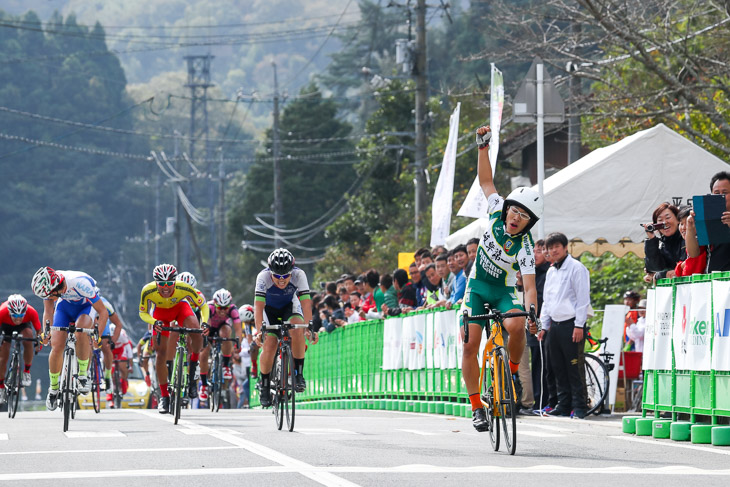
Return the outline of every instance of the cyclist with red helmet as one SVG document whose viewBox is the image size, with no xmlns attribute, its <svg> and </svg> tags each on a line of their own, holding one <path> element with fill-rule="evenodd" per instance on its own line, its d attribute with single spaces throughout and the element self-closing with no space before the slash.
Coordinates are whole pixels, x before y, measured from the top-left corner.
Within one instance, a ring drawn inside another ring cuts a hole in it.
<svg viewBox="0 0 730 487">
<path fill-rule="evenodd" d="M 52 411 L 58 407 L 59 387 L 59 378 L 63 362 L 63 356 L 67 335 L 67 329 L 70 323 L 75 323 L 77 328 L 93 328 L 93 321 L 90 315 L 91 308 L 95 309 L 99 316 L 99 332 L 103 332 L 108 320 L 109 314 L 98 294 L 95 280 L 85 273 L 76 271 L 56 271 L 50 267 L 40 267 L 33 276 L 31 284 L 34 294 L 44 300 L 43 322 L 51 322 L 53 327 L 50 339 L 52 349 L 49 356 L 49 370 L 50 384 L 46 404 L 47 408 Z M 80 394 L 89 393 L 91 385 L 87 376 L 91 347 L 90 340 L 77 331 L 78 338 L 76 347 L 79 375 L 77 379 Z"/>
<path fill-rule="evenodd" d="M 161 328 L 154 326 L 152 342 L 157 352 L 155 365 L 157 376 L 160 386 L 160 400 L 157 411 L 163 414 L 169 413 L 170 400 L 168 386 L 169 381 L 168 374 L 167 353 L 170 346 L 174 347 L 175 342 L 170 342 L 170 332 L 163 329 L 175 320 L 179 326 L 190 328 L 200 328 L 200 324 L 190 304 L 200 307 L 205 304 L 205 298 L 196 289 L 181 281 L 176 280 L 178 275 L 177 270 L 172 264 L 160 264 L 154 268 L 153 273 L 154 280 L 144 286 L 141 292 L 139 315 L 142 320 L 155 326 L 158 320 L 162 322 Z M 202 337 L 198 334 L 188 334 L 188 343 L 190 351 L 189 376 L 189 385 L 188 394 L 190 398 L 198 398 L 196 382 L 194 378 L 198 364 L 199 354 L 202 347 Z M 156 337 L 159 333 L 161 342 L 156 345 Z"/>
<path fill-rule="evenodd" d="M 20 336 L 27 338 L 33 338 L 33 328 L 37 336 L 41 332 L 41 327 L 37 311 L 27 303 L 26 299 L 21 294 L 13 294 L 8 297 L 7 301 L 0 305 L 0 332 L 7 341 L 3 341 L 0 347 L 0 404 L 4 403 L 6 396 L 6 391 L 4 383 L 7 365 L 11 347 L 11 343 L 9 339 L 16 330 Z M 33 343 L 29 341 L 23 341 L 23 347 L 24 371 L 22 375 L 22 385 L 26 387 L 31 386 L 31 377 L 30 370 L 34 356 Z"/>
<path fill-rule="evenodd" d="M 233 302 L 232 295 L 228 290 L 221 288 L 214 293 L 213 299 L 207 303 L 209 314 L 208 328 L 203 334 L 212 337 L 231 338 L 232 329 L 240 343 L 241 337 L 241 320 L 238 309 Z M 200 377 L 202 385 L 199 396 L 201 400 L 206 400 L 208 396 L 207 391 L 208 386 L 207 379 L 209 368 L 208 360 L 210 352 L 210 346 L 206 346 L 200 354 Z M 224 380 L 229 380 L 233 378 L 230 361 L 233 351 L 233 342 L 223 342 L 221 346 L 222 359 L 222 375 Z"/>
<path fill-rule="evenodd" d="M 259 361 L 261 394 L 260 399 L 262 408 L 271 406 L 270 384 L 270 375 L 278 344 L 278 335 L 274 332 L 266 332 L 266 340 L 262 339 L 262 328 L 265 324 L 276 323 L 278 319 L 300 324 L 311 323 L 312 309 L 307 278 L 303 270 L 294 266 L 294 256 L 286 249 L 280 248 L 273 251 L 268 258 L 268 267 L 260 272 L 257 277 L 255 291 L 254 318 L 257 332 L 256 339 L 257 345 L 263 349 Z M 296 388 L 298 392 L 303 392 L 306 387 L 303 371 L 305 352 L 304 333 L 302 329 L 291 330 L 292 343 L 292 351 L 295 366 Z M 317 333 L 308 328 L 307 332 L 314 345 L 318 340 Z"/>
</svg>

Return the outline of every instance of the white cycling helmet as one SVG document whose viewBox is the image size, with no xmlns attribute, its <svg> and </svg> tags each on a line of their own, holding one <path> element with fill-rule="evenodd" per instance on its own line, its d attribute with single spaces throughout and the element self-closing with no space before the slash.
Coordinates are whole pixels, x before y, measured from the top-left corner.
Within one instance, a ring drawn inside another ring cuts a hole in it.
<svg viewBox="0 0 730 487">
<path fill-rule="evenodd" d="M 252 306 L 248 304 L 244 305 L 240 308 L 240 316 L 241 320 L 245 322 L 249 322 L 254 320 L 254 310 Z"/>
<path fill-rule="evenodd" d="M 283 275 L 290 274 L 293 268 L 295 260 L 291 252 L 284 248 L 280 248 L 273 251 L 268 258 L 267 263 L 271 272 L 276 274 Z"/>
<path fill-rule="evenodd" d="M 172 281 L 176 280 L 177 274 L 177 270 L 174 265 L 168 264 L 160 264 L 154 268 L 153 273 L 153 277 L 155 281 Z"/>
<path fill-rule="evenodd" d="M 8 297 L 7 302 L 7 306 L 8 310 L 11 315 L 22 315 L 24 316 L 27 310 L 27 301 L 22 295 L 18 294 L 13 294 Z"/>
<path fill-rule="evenodd" d="M 189 272 L 182 272 L 182 273 L 178 275 L 177 280 L 185 283 L 194 288 L 198 287 L 197 286 L 197 280 L 193 274 Z"/>
<path fill-rule="evenodd" d="M 56 273 L 56 271 L 50 267 L 42 267 L 37 270 L 32 279 L 31 284 L 34 294 L 42 299 L 46 299 L 49 298 L 52 292 L 59 288 L 65 279 L 61 274 Z"/>
<path fill-rule="evenodd" d="M 215 292 L 213 296 L 213 300 L 216 306 L 221 307 L 225 307 L 229 306 L 232 302 L 232 297 L 231 293 L 227 290 L 222 288 Z"/>
<path fill-rule="evenodd" d="M 527 233 L 543 215 L 544 203 L 538 192 L 529 187 L 519 187 L 511 192 L 504 201 L 504 203 L 501 217 L 503 222 L 506 222 L 507 209 L 512 205 L 517 206 L 525 210 L 530 216 L 530 220 L 522 233 Z"/>
</svg>

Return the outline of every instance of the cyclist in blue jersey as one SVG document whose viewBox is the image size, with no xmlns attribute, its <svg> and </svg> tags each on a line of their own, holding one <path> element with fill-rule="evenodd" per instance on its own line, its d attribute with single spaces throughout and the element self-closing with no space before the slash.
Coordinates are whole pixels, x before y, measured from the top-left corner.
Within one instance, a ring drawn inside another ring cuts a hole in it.
<svg viewBox="0 0 730 487">
<path fill-rule="evenodd" d="M 294 265 L 294 256 L 286 249 L 281 248 L 273 251 L 268 258 L 268 267 L 260 272 L 257 277 L 255 291 L 254 318 L 257 333 L 256 342 L 262 349 L 259 362 L 261 394 L 260 399 L 262 407 L 271 407 L 270 376 L 278 344 L 278 334 L 270 331 L 266 333 L 267 339 L 262 339 L 262 328 L 265 324 L 276 323 L 278 319 L 300 324 L 309 323 L 311 328 L 312 309 L 307 278 L 305 272 Z M 303 392 L 306 387 L 303 371 L 305 352 L 304 330 L 300 329 L 291 330 L 293 356 L 295 365 L 296 388 L 298 392 Z M 310 328 L 305 331 L 313 344 L 317 343 L 319 335 Z"/>
</svg>

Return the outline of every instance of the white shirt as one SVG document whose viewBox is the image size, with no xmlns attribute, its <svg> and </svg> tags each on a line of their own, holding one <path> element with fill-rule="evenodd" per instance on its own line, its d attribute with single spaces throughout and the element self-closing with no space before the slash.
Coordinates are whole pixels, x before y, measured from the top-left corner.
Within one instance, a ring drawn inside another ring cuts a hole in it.
<svg viewBox="0 0 730 487">
<path fill-rule="evenodd" d="M 643 352 L 645 331 L 646 322 L 645 321 L 645 317 L 639 317 L 636 323 L 634 323 L 628 327 L 626 331 L 627 335 L 630 339 L 634 341 L 635 347 L 635 351 L 639 352 Z"/>
<path fill-rule="evenodd" d="M 543 295 L 543 305 L 541 311 L 542 328 L 549 329 L 552 322 L 561 322 L 575 318 L 575 327 L 584 327 L 587 320 L 588 311 L 590 307 L 590 275 L 585 266 L 568 254 L 559 269 L 553 265 L 547 272 Z"/>
</svg>

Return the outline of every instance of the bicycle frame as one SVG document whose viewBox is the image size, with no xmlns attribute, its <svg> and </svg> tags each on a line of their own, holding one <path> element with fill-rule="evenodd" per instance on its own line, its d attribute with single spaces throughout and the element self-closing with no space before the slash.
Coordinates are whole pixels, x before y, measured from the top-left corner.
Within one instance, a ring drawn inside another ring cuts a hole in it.
<svg viewBox="0 0 730 487">
<path fill-rule="evenodd" d="M 17 411 L 18 402 L 22 385 L 22 375 L 23 371 L 20 360 L 22 356 L 21 347 L 22 342 L 27 341 L 38 344 L 38 338 L 29 338 L 21 336 L 18 331 L 14 331 L 11 337 L 7 337 L 3 336 L 0 340 L 0 345 L 6 341 L 11 341 L 11 348 L 8 360 L 8 368 L 6 376 L 7 399 L 8 409 L 8 416 L 13 419 Z M 35 353 L 37 354 L 37 348 Z"/>
<path fill-rule="evenodd" d="M 187 335 L 191 333 L 201 333 L 204 331 L 199 328 L 190 328 L 173 326 L 163 327 L 162 330 L 179 334 L 176 346 L 176 351 L 173 366 L 172 381 L 172 389 L 170 397 L 170 411 L 174 416 L 174 424 L 177 424 L 180 416 L 180 412 L 184 399 L 187 399 L 188 374 L 186 369 L 187 365 Z M 159 346 L 160 340 L 160 334 L 157 334 L 157 343 Z"/>
<path fill-rule="evenodd" d="M 209 384 L 211 387 L 209 393 L 209 398 L 211 411 L 216 412 L 220 409 L 220 403 L 225 383 L 222 372 L 222 343 L 229 341 L 235 343 L 238 349 L 239 343 L 238 338 L 215 337 L 208 337 L 208 341 L 213 343 L 211 357 L 213 365 L 210 370 L 210 377 Z"/>
</svg>

